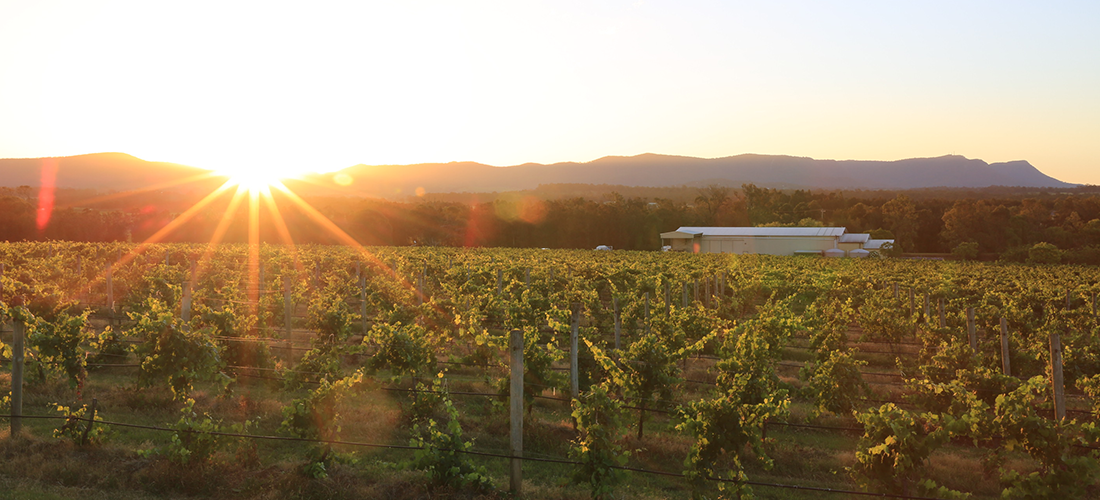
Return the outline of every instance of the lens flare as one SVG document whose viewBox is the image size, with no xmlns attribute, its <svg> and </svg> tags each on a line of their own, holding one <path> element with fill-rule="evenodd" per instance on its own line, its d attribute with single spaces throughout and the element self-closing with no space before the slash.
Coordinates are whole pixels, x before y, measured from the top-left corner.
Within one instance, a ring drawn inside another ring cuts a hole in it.
<svg viewBox="0 0 1100 500">
<path fill-rule="evenodd" d="M 56 158 L 48 158 L 43 160 L 41 170 L 41 175 L 40 190 L 38 198 L 38 207 L 36 217 L 36 225 L 39 232 L 43 232 L 48 224 L 54 208 L 56 181 L 58 166 L 58 162 Z"/>
</svg>

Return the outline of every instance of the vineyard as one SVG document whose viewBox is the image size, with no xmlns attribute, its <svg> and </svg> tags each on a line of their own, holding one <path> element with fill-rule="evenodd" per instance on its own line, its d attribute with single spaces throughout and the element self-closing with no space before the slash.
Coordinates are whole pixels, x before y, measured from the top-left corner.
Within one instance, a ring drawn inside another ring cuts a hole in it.
<svg viewBox="0 0 1100 500">
<path fill-rule="evenodd" d="M 70 496 L 85 491 L 160 496 L 192 495 L 243 498 L 340 498 L 507 497 L 513 492 L 524 498 L 858 498 L 868 495 L 901 498 L 1100 498 L 1100 327 L 1096 316 L 1100 269 L 1086 266 L 548 250 L 246 245 L 147 245 L 44 242 L 0 244 L 0 417 L 13 431 L 0 437 L 0 489 L 24 488 Z"/>
</svg>

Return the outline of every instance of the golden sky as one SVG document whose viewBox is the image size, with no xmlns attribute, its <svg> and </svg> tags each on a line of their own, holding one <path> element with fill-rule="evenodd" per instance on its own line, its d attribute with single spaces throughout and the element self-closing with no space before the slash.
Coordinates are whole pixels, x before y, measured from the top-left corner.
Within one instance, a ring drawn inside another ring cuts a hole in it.
<svg viewBox="0 0 1100 500">
<path fill-rule="evenodd" d="M 744 153 L 785 154 L 828 159 L 895 159 L 959 154 L 992 162 L 1026 159 L 1045 173 L 1069 182 L 1100 183 L 1100 2 L 980 2 L 782 1 L 646 2 L 503 1 L 304 2 L 0 0 L 0 157 L 55 156 L 110 151 L 210 168 L 261 169 L 280 172 L 329 171 L 356 164 L 476 161 L 494 165 L 587 161 L 603 156 L 656 153 L 719 158 Z"/>
</svg>

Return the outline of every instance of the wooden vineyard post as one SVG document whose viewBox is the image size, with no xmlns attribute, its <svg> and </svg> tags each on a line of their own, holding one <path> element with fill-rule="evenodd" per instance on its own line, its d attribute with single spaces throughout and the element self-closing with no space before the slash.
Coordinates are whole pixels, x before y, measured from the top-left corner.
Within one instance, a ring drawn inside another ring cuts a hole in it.
<svg viewBox="0 0 1100 500">
<path fill-rule="evenodd" d="M 930 301 L 929 294 L 925 292 L 924 296 L 923 309 L 923 321 L 926 323 L 930 323 Z"/>
<path fill-rule="evenodd" d="M 909 302 L 909 315 L 911 319 L 916 314 L 915 305 L 915 294 L 913 288 L 909 286 L 908 290 Z"/>
<path fill-rule="evenodd" d="M 704 307 L 710 308 L 711 304 L 711 283 L 710 278 L 703 278 L 704 285 L 703 288 L 703 299 Z"/>
<path fill-rule="evenodd" d="M 24 346 L 24 325 L 21 319 L 16 319 L 13 323 L 12 362 L 11 383 L 11 408 L 10 433 L 13 437 L 21 433 L 23 392 Z"/>
<path fill-rule="evenodd" d="M 686 282 L 683 284 L 682 293 L 682 306 L 683 308 L 687 308 L 688 304 L 688 285 Z"/>
<path fill-rule="evenodd" d="M 84 430 L 81 435 L 81 439 L 80 443 L 82 447 L 87 444 L 88 436 L 94 424 L 95 419 L 97 411 L 98 400 L 94 397 L 90 408 L 90 416 L 86 426 Z"/>
<path fill-rule="evenodd" d="M 1092 313 L 1093 317 L 1097 317 L 1097 293 L 1093 292 L 1091 295 L 1092 309 Z M 2 272 L 0 272 L 0 276 L 2 276 Z"/>
<path fill-rule="evenodd" d="M 693 301 L 697 303 L 700 299 L 699 294 L 700 296 L 700 286 L 698 278 L 694 283 L 693 296 L 694 294 Z"/>
<path fill-rule="evenodd" d="M 359 275 L 360 301 L 360 310 L 362 326 L 362 330 L 364 337 L 368 331 L 367 303 L 366 296 L 367 292 L 366 287 L 366 280 L 365 275 Z"/>
<path fill-rule="evenodd" d="M 645 334 L 648 335 L 649 333 L 650 299 L 649 293 L 648 291 L 644 293 L 644 314 L 645 330 Z"/>
<path fill-rule="evenodd" d="M 613 297 L 614 330 L 614 343 L 616 351 L 620 350 L 621 346 L 620 342 L 621 332 L 621 319 L 619 307 L 618 297 Z"/>
<path fill-rule="evenodd" d="M 1052 379 L 1055 407 L 1055 419 L 1060 421 L 1064 419 L 1066 415 L 1066 408 L 1064 388 L 1062 358 L 1062 348 L 1059 333 L 1050 334 L 1050 348 L 1052 375 Z"/>
<path fill-rule="evenodd" d="M 511 476 L 510 485 L 511 492 L 517 496 L 521 494 L 522 484 L 522 464 L 523 448 L 522 444 L 523 424 L 523 385 L 524 371 L 523 364 L 524 342 L 522 330 L 512 329 L 510 335 L 510 350 L 511 354 L 509 403 L 510 409 Z"/>
<path fill-rule="evenodd" d="M 184 323 L 189 323 L 191 319 L 191 314 L 192 296 L 191 283 L 187 281 L 182 283 L 181 315 L 180 316 Z"/>
<path fill-rule="evenodd" d="M 898 283 L 895 282 L 892 284 L 893 288 L 893 295 L 895 300 L 900 298 L 899 297 L 899 287 Z"/>
<path fill-rule="evenodd" d="M 1065 309 L 1070 309 L 1072 304 L 1071 297 L 1071 290 L 1067 288 L 1066 292 L 1065 301 Z"/>
<path fill-rule="evenodd" d="M 197 261 L 193 259 L 190 262 L 190 276 L 189 281 L 195 283 L 197 276 Z"/>
<path fill-rule="evenodd" d="M 424 275 L 423 271 L 417 276 L 417 291 L 418 305 L 423 305 L 424 301 L 424 294 L 423 290 L 424 280 Z"/>
<path fill-rule="evenodd" d="M 670 316 L 670 300 L 671 302 L 670 285 L 667 281 L 664 284 L 664 302 L 665 316 Z"/>
<path fill-rule="evenodd" d="M 939 328 L 946 328 L 946 318 L 943 298 L 939 298 L 938 301 L 939 323 Z"/>
<path fill-rule="evenodd" d="M 292 287 L 290 277 L 284 274 L 282 278 L 283 279 L 284 293 L 284 326 L 287 339 L 291 339 L 292 327 Z"/>
<path fill-rule="evenodd" d="M 972 352 L 976 354 L 977 352 L 977 340 L 975 320 L 975 313 L 973 307 L 968 307 L 966 311 L 967 319 L 967 330 L 969 342 Z"/>
<path fill-rule="evenodd" d="M 578 345 L 579 335 L 579 324 L 580 308 L 579 304 L 574 304 L 572 319 L 570 339 L 570 372 L 571 394 L 574 398 L 579 397 L 579 382 L 578 359 L 579 349 Z"/>
<path fill-rule="evenodd" d="M 1002 317 L 1000 319 L 1000 337 L 1001 341 L 1002 363 L 1003 374 L 1007 376 L 1011 376 L 1011 370 L 1009 344 L 1008 329 L 1006 318 Z"/>
<path fill-rule="evenodd" d="M 525 274 L 525 290 L 529 290 L 530 288 L 530 277 L 531 269 L 527 267 Z"/>
<path fill-rule="evenodd" d="M 726 274 L 723 270 L 720 275 L 719 289 L 719 293 L 723 298 L 726 294 Z"/>
<path fill-rule="evenodd" d="M 171 253 L 170 250 L 166 250 L 165 253 L 165 267 L 170 266 L 170 257 Z"/>
</svg>

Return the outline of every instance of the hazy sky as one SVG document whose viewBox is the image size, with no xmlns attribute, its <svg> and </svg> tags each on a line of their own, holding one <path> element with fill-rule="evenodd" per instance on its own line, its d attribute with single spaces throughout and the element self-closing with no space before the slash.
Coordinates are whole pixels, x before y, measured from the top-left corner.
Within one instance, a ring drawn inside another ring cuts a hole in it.
<svg viewBox="0 0 1100 500">
<path fill-rule="evenodd" d="M 110 151 L 198 166 L 332 170 L 351 165 L 469 160 L 498 165 L 575 161 L 648 152 L 710 157 L 760 152 L 837 159 L 894 159 L 958 154 L 991 162 L 1026 159 L 1045 172 L 1066 181 L 1100 183 L 1100 1 L 1069 2 L 731 1 L 697 2 L 467 1 L 307 2 L 0 0 L 0 157 L 55 156 Z"/>
</svg>

